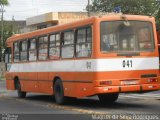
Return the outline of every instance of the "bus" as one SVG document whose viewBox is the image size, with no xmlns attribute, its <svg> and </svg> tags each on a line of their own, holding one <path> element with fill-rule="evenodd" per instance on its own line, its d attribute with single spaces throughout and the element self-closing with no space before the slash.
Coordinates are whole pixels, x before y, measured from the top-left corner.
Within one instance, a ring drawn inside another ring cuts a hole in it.
<svg viewBox="0 0 160 120">
<path fill-rule="evenodd" d="M 57 104 L 64 104 L 68 98 L 82 98 L 97 95 L 101 103 L 108 104 L 115 102 L 117 100 L 120 93 L 143 93 L 160 89 L 160 85 L 158 80 L 159 70 L 158 44 L 157 40 L 155 22 L 154 17 L 149 16 L 145 16 L 117 14 L 118 15 L 112 15 L 96 16 L 70 23 L 55 26 L 27 33 L 11 36 L 6 42 L 7 48 L 5 53 L 6 71 L 6 86 L 8 90 L 16 90 L 19 98 L 25 98 L 27 93 L 32 92 L 53 95 Z"/>
</svg>

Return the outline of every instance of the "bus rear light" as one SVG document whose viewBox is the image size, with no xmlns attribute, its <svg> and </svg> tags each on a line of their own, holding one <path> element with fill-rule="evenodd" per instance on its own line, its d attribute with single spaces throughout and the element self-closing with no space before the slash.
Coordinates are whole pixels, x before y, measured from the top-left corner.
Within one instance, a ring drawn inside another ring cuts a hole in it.
<svg viewBox="0 0 160 120">
<path fill-rule="evenodd" d="M 112 90 L 112 88 L 108 88 L 108 90 Z"/>
<path fill-rule="evenodd" d="M 111 85 L 112 83 L 112 81 L 100 81 L 100 85 Z"/>
<path fill-rule="evenodd" d="M 156 86 L 148 86 L 148 88 L 156 88 Z"/>
<path fill-rule="evenodd" d="M 112 90 L 112 88 L 104 88 L 104 91 L 108 91 Z"/>
<path fill-rule="evenodd" d="M 159 81 L 155 78 L 151 78 L 147 81 L 150 82 L 157 82 Z"/>
</svg>

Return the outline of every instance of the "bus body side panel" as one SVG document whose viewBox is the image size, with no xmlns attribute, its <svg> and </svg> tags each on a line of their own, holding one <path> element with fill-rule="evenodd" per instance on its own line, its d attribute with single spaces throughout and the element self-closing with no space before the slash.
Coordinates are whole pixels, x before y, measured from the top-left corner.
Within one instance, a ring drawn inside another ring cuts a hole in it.
<svg viewBox="0 0 160 120">
<path fill-rule="evenodd" d="M 94 91 L 94 81 L 93 83 L 94 79 L 94 75 L 95 76 L 94 72 L 75 72 L 74 75 L 75 73 L 75 77 L 74 81 L 70 81 L 70 83 L 74 84 L 74 90 L 71 92 L 75 94 L 73 95 L 76 97 L 84 97 L 89 96 L 95 94 Z M 68 83 L 64 81 L 64 84 Z M 68 74 L 70 74 L 69 72 Z"/>
<path fill-rule="evenodd" d="M 61 77 L 64 86 L 65 96 L 76 97 L 78 98 L 83 97 L 90 96 L 98 94 L 111 93 L 118 92 L 116 93 L 123 92 L 139 92 L 148 91 L 157 90 L 160 88 L 160 84 L 159 86 L 158 82 L 150 82 L 149 84 L 148 80 L 151 78 L 142 78 L 139 76 L 146 74 L 158 74 L 156 70 L 149 70 L 151 71 L 146 70 L 144 71 L 129 71 L 123 72 L 125 71 L 109 72 L 75 72 L 74 75 L 78 77 L 79 75 L 79 78 L 75 80 L 71 80 L 74 78 L 72 77 L 73 73 L 74 72 L 62 72 L 57 74 Z M 23 91 L 31 92 L 44 93 L 49 94 L 53 94 L 53 87 L 52 85 L 53 81 L 48 80 L 40 81 L 34 80 L 30 81 L 25 80 L 21 80 L 21 83 Z M 133 79 L 138 81 L 138 83 L 137 84 L 129 85 L 121 85 L 122 80 L 123 81 L 126 81 L 133 80 Z M 108 85 L 100 85 L 101 80 L 102 81 L 111 81 L 112 84 Z M 53 72 L 50 72 L 51 75 L 58 75 Z M 10 81 L 11 83 L 7 85 L 12 85 L 15 83 L 12 83 L 10 79 Z M 29 73 L 32 75 L 34 75 L 34 73 Z M 13 89 L 12 87 L 8 88 L 9 89 Z M 97 77 L 93 77 L 96 75 L 97 75 Z M 42 73 L 40 74 L 44 74 L 46 73 Z"/>
<path fill-rule="evenodd" d="M 49 73 L 47 72 L 37 72 L 37 76 L 38 88 L 38 92 L 43 93 L 52 94 L 53 92 L 52 86 L 52 82 L 53 81 L 49 80 Z"/>
<path fill-rule="evenodd" d="M 12 78 L 12 73 L 8 72 L 7 71 L 5 75 L 6 79 L 6 88 L 9 90 L 15 90 L 14 81 L 13 76 Z"/>
<path fill-rule="evenodd" d="M 38 87 L 38 92 L 41 93 L 51 94 L 52 95 L 53 93 L 53 89 L 52 84 L 53 86 L 52 81 L 46 80 L 42 81 L 38 81 L 38 85 L 39 89 Z"/>
<path fill-rule="evenodd" d="M 25 74 L 27 74 L 26 78 L 24 75 L 23 78 L 21 80 L 23 87 L 22 85 L 22 90 L 29 92 L 33 92 L 31 91 L 35 92 L 38 92 L 37 88 L 38 90 L 37 77 L 37 73 L 35 72 L 31 73 L 27 72 L 22 73 Z"/>
<path fill-rule="evenodd" d="M 6 80 L 6 88 L 9 90 L 15 90 L 14 81 L 15 80 L 7 79 Z"/>
<path fill-rule="evenodd" d="M 75 97 L 76 95 L 75 90 L 76 92 L 75 84 L 74 79 L 75 81 L 75 76 L 74 72 L 54 72 L 50 71 L 49 74 L 49 80 L 53 81 L 52 82 L 52 86 L 51 84 L 52 88 L 51 86 L 52 90 L 51 88 L 52 92 L 53 95 L 54 93 L 54 82 L 59 79 L 60 80 L 62 81 L 64 89 L 64 95 L 67 96 Z"/>
</svg>

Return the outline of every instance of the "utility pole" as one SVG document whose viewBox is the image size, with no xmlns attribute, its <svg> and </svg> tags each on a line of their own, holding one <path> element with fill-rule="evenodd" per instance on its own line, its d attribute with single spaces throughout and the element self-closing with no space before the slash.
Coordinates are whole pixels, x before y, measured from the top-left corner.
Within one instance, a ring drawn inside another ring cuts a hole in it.
<svg viewBox="0 0 160 120">
<path fill-rule="evenodd" d="M 88 17 L 90 17 L 90 0 L 88 0 Z"/>
<path fill-rule="evenodd" d="M 1 14 L 1 39 L 0 43 L 1 47 L 0 45 L 0 50 L 1 54 L 0 52 L 1 61 L 2 61 L 2 57 L 3 59 L 2 54 L 3 46 L 4 42 L 3 44 L 4 40 L 4 23 L 3 19 L 4 11 L 4 5 L 0 4 L 1 8 L 0 10 Z"/>
<path fill-rule="evenodd" d="M 1 16 L 1 41 L 3 44 L 4 31 L 4 21 L 3 17 L 4 13 L 4 9 L 1 9 L 1 13 L 2 11 Z"/>
</svg>

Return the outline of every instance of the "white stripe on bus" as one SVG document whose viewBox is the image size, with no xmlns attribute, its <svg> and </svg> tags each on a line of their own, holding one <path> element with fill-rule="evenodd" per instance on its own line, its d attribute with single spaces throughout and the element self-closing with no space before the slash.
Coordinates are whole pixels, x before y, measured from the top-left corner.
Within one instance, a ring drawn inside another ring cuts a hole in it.
<svg viewBox="0 0 160 120">
<path fill-rule="evenodd" d="M 22 63 L 12 64 L 10 70 L 8 71 L 13 72 L 85 72 L 108 71 L 120 71 L 139 70 L 154 70 L 159 69 L 159 58 L 157 57 L 153 57 L 149 58 L 122 58 L 104 59 L 96 59 L 78 60 L 65 60 L 40 62 Z M 124 59 L 126 61 L 130 60 L 128 61 L 132 60 L 132 67 L 131 65 L 127 66 L 127 64 L 124 68 L 123 63 Z"/>
</svg>

